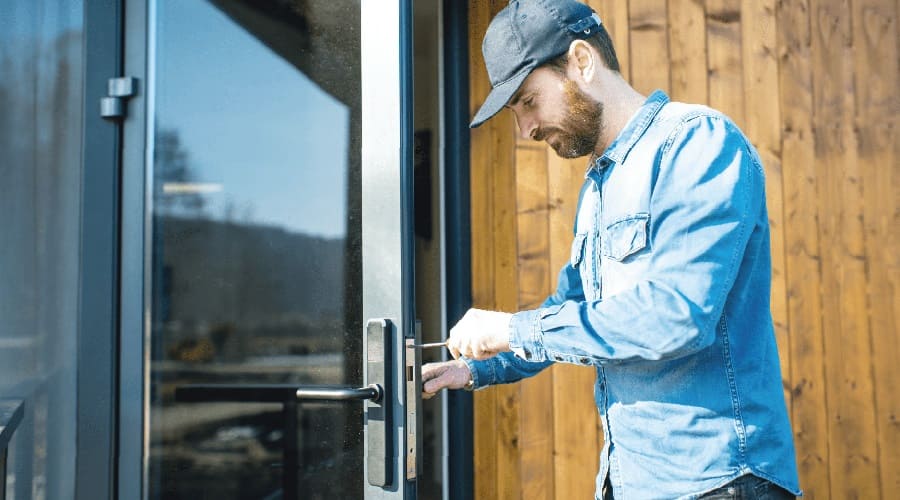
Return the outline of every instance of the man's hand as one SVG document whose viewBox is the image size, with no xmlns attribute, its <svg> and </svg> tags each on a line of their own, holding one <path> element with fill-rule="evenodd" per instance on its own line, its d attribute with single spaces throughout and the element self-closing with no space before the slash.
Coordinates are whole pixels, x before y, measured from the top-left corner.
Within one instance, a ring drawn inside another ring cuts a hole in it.
<svg viewBox="0 0 900 500">
<path fill-rule="evenodd" d="M 461 360 L 453 360 L 444 362 L 427 364 L 422 367 L 423 399 L 429 399 L 442 389 L 446 388 L 453 389 L 460 389 L 465 387 L 472 378 L 471 372 L 465 362 Z"/>
<path fill-rule="evenodd" d="M 510 351 L 508 329 L 512 314 L 476 309 L 468 309 L 464 316 L 450 331 L 450 336 L 447 342 L 447 347 L 454 358 L 459 358 L 461 355 L 471 359 L 481 360 L 490 358 L 502 352 Z"/>
</svg>

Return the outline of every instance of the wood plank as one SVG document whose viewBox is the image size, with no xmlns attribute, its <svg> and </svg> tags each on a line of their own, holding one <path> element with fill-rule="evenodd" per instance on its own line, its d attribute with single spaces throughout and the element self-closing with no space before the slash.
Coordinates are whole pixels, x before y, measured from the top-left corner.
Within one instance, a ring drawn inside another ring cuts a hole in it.
<svg viewBox="0 0 900 500">
<path fill-rule="evenodd" d="M 587 162 L 584 158 L 578 159 L 566 159 L 558 157 L 553 150 L 548 147 L 547 152 L 548 198 L 550 241 L 550 264 L 552 272 L 556 273 L 560 270 L 561 266 L 569 261 L 579 192 L 584 181 L 584 173 L 587 167 Z M 551 284 L 554 291 L 556 287 L 556 277 L 554 273 Z"/>
<path fill-rule="evenodd" d="M 550 370 L 544 372 L 521 383 L 521 450 L 522 498 L 548 499 L 553 497 L 556 481 L 565 482 L 569 480 L 568 474 L 554 478 L 554 456 L 553 429 L 554 409 L 547 401 L 553 401 L 553 380 Z"/>
<path fill-rule="evenodd" d="M 632 85 L 638 92 L 647 95 L 658 88 L 669 93 L 669 66 L 667 4 L 666 0 L 630 0 L 629 5 L 630 68 Z"/>
<path fill-rule="evenodd" d="M 537 307 L 546 297 L 550 289 L 551 273 L 549 262 L 549 229 L 547 191 L 546 147 L 520 146 L 516 148 L 516 159 L 518 242 L 519 309 L 531 309 Z"/>
<path fill-rule="evenodd" d="M 706 27 L 705 10 L 702 3 L 694 2 L 680 2 L 676 8 L 672 8 L 668 10 L 669 28 L 668 41 L 671 63 L 670 86 L 672 100 L 684 102 L 705 104 L 709 102 L 706 57 Z"/>
<path fill-rule="evenodd" d="M 484 126 L 471 130 L 470 141 L 470 206 L 472 230 L 472 287 L 474 307 L 487 308 L 494 308 L 493 285 L 493 247 L 489 233 L 492 217 L 492 172 L 490 166 L 493 152 L 489 127 Z M 490 85 L 480 48 L 483 35 L 487 28 L 490 18 L 489 2 L 485 0 L 471 0 L 469 6 L 470 104 L 470 118 L 474 115 L 490 91 Z"/>
<path fill-rule="evenodd" d="M 494 177 L 492 197 L 493 215 L 491 228 L 494 248 L 493 283 L 496 309 L 512 313 L 518 310 L 518 294 L 516 201 L 515 140 L 515 126 L 512 113 L 500 112 L 486 124 L 491 129 L 492 145 L 491 169 Z M 521 498 L 522 482 L 520 448 L 520 420 L 521 384 L 497 386 L 497 477 L 497 498 Z"/>
<path fill-rule="evenodd" d="M 900 344 L 898 340 L 900 309 L 900 177 L 900 158 L 897 154 L 900 142 L 897 130 L 897 117 L 900 112 L 896 91 L 900 85 L 898 81 L 897 15 L 896 4 L 874 0 L 858 0 L 853 3 L 852 22 L 857 103 L 855 124 L 859 131 L 859 163 L 864 194 L 864 223 L 866 250 L 869 266 L 868 279 L 869 318 L 874 356 L 873 365 L 879 472 L 882 498 L 900 498 L 900 423 L 897 418 L 900 413 L 900 400 L 897 389 L 900 378 Z"/>
<path fill-rule="evenodd" d="M 602 438 L 597 410 L 592 397 L 595 374 L 593 370 L 572 365 L 558 364 L 552 368 L 553 450 L 553 473 L 556 479 L 553 499 L 564 500 L 579 498 L 592 498 L 595 489 L 594 478 L 598 470 Z M 550 256 L 550 269 L 555 273 L 569 261 L 578 194 L 582 185 L 587 164 L 584 158 L 569 160 L 558 157 L 553 151 L 548 149 L 547 156 L 549 186 Z M 556 285 L 556 275 L 550 280 L 554 290 Z"/>
<path fill-rule="evenodd" d="M 826 395 L 828 404 L 830 452 L 829 456 L 831 493 L 834 498 L 880 498 L 880 487 L 878 475 L 873 383 L 871 369 L 872 357 L 868 323 L 866 289 L 866 259 L 862 221 L 863 197 L 853 120 L 854 116 L 853 42 L 849 7 L 845 0 L 813 0 L 811 4 L 812 59 L 815 78 L 814 93 L 815 160 L 824 175 L 819 195 L 820 240 L 823 258 L 822 277 L 825 350 Z"/>
<path fill-rule="evenodd" d="M 629 13 L 629 2 L 621 0 L 587 0 L 588 5 L 597 12 L 612 41 L 620 67 L 620 71 L 624 78 L 630 81 L 630 56 Z"/>
<path fill-rule="evenodd" d="M 706 3 L 707 53 L 709 99 L 710 106 L 723 112 L 743 128 L 745 123 L 743 92 L 743 86 L 741 24 L 741 0 L 708 0 Z"/>
<path fill-rule="evenodd" d="M 595 490 L 595 477 L 599 469 L 599 458 L 602 445 L 602 440 L 597 411 L 592 395 L 595 378 L 595 371 L 589 368 L 569 364 L 559 363 L 552 368 L 553 380 L 552 406 L 554 413 L 554 461 L 553 468 L 556 478 L 555 499 L 564 500 L 579 498 L 592 498 Z"/>
<path fill-rule="evenodd" d="M 541 144 L 519 138 L 516 150 L 517 220 L 519 309 L 532 309 L 540 305 L 548 294 L 550 287 L 548 207 L 547 150 Z M 553 468 L 552 444 L 553 434 L 553 408 L 546 402 L 552 400 L 552 378 L 548 372 L 521 383 L 521 463 L 523 496 L 534 498 L 550 498 L 553 492 L 554 478 L 551 472 Z"/>
<path fill-rule="evenodd" d="M 771 309 L 781 365 L 785 399 L 790 409 L 790 364 L 789 321 L 787 303 L 787 288 L 785 264 L 785 238 L 781 148 L 781 113 L 779 100 L 772 97 L 778 95 L 778 63 L 776 55 L 775 0 L 742 0 L 742 40 L 746 118 L 746 132 L 759 153 L 766 171 L 766 190 L 770 229 L 772 271 L 771 294 Z"/>
<path fill-rule="evenodd" d="M 472 236 L 471 267 L 473 306 L 493 310 L 496 306 L 494 295 L 492 221 L 492 204 L 493 178 L 491 169 L 492 157 L 491 129 L 485 125 L 470 132 L 470 204 Z M 495 431 L 497 424 L 497 393 L 493 387 L 473 394 L 474 492 L 476 498 L 497 498 L 497 436 Z M 470 0 L 468 25 L 469 37 L 470 105 L 469 116 L 473 117 L 491 89 L 481 51 L 481 41 L 491 18 L 489 0 Z"/>
<path fill-rule="evenodd" d="M 830 491 L 828 469 L 828 421 L 826 416 L 825 377 L 823 368 L 824 346 L 821 316 L 821 286 L 818 220 L 816 192 L 820 181 L 815 161 L 812 124 L 813 106 L 812 100 L 813 84 L 811 62 L 808 0 L 785 0 L 778 3 L 776 14 L 779 62 L 779 97 L 783 123 L 782 148 L 784 195 L 786 268 L 787 274 L 787 301 L 789 318 L 790 376 L 792 384 L 791 411 L 801 486 L 808 498 L 828 499 Z"/>
<path fill-rule="evenodd" d="M 474 472 L 474 498 L 497 498 L 497 448 L 496 444 L 497 438 L 495 430 L 497 423 L 497 394 L 495 386 L 473 393 L 473 426 L 474 456 L 473 462 Z"/>
</svg>

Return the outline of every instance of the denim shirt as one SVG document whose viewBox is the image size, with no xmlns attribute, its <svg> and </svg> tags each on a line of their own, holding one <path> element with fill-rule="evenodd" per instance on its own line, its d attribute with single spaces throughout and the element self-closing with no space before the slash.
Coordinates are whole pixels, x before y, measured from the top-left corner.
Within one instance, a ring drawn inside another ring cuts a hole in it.
<svg viewBox="0 0 900 500">
<path fill-rule="evenodd" d="M 707 107 L 672 102 L 659 90 L 651 95 L 607 150 L 589 166 L 579 201 L 570 261 L 560 270 L 557 291 L 538 309 L 519 312 L 511 319 L 509 335 L 512 351 L 484 361 L 467 360 L 476 388 L 515 381 L 535 374 L 555 361 L 595 367 L 597 375 L 594 393 L 605 437 L 597 483 L 597 496 L 608 474 L 615 498 L 693 498 L 750 472 L 800 495 L 792 436 L 782 390 L 782 380 L 769 305 L 771 264 L 763 169 L 755 148 L 729 118 Z"/>
</svg>

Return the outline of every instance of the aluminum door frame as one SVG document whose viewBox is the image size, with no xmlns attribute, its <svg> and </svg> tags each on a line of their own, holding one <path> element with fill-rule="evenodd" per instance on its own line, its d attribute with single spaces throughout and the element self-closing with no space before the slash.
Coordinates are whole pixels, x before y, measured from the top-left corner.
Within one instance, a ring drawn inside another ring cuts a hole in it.
<svg viewBox="0 0 900 500">
<path fill-rule="evenodd" d="M 365 499 L 415 499 L 416 481 L 406 479 L 407 434 L 406 429 L 405 338 L 415 336 L 413 211 L 412 28 L 412 0 L 361 0 L 362 148 L 362 210 L 363 324 L 370 318 L 389 318 L 396 327 L 393 349 L 394 366 L 393 431 L 393 480 L 388 488 L 370 486 L 364 477 Z M 138 79 L 138 94 L 129 100 L 127 117 L 122 121 L 120 289 L 117 491 L 118 498 L 147 499 L 149 436 L 150 307 L 152 222 L 153 130 L 147 126 L 155 121 L 154 91 L 156 31 L 155 0 L 124 0 L 124 75 Z M 421 428 L 419 415 L 416 427 Z"/>
</svg>

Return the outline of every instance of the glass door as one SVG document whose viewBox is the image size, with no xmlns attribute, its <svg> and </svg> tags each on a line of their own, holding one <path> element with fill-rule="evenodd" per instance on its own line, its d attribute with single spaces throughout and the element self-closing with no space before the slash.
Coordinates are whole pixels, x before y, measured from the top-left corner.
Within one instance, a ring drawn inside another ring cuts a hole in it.
<svg viewBox="0 0 900 500">
<path fill-rule="evenodd" d="M 125 72 L 137 78 L 139 94 L 130 101 L 123 138 L 119 497 L 156 499 L 331 498 L 414 498 L 417 469 L 417 364 L 404 345 L 414 340 L 412 285 L 408 16 L 409 2 L 344 0 L 125 0 Z"/>
</svg>

